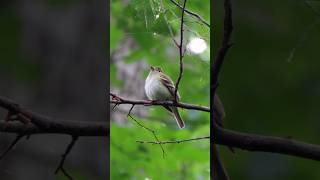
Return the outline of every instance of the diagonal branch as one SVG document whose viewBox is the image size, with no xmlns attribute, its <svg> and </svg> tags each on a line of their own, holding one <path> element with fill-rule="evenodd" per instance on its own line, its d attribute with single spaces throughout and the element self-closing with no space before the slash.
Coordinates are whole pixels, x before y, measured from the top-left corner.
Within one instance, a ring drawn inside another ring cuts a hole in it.
<svg viewBox="0 0 320 180">
<path fill-rule="evenodd" d="M 13 148 L 19 141 L 20 139 L 21 141 L 21 137 L 22 139 L 24 135 L 22 134 L 18 134 L 17 136 L 8 147 L 0 156 L 0 160 L 1 160 L 6 156 L 9 151 L 13 149 Z"/>
<path fill-rule="evenodd" d="M 133 120 L 141 127 L 152 133 L 152 134 L 154 137 L 156 141 L 156 142 L 160 142 L 158 137 L 157 136 L 155 131 L 145 126 L 134 118 L 132 117 L 131 112 L 133 109 L 135 105 L 133 104 L 130 109 L 127 115 L 129 117 Z M 162 151 L 163 157 L 164 158 L 165 158 L 165 154 L 166 154 L 164 149 L 162 145 L 163 144 L 159 144 Z"/>
<path fill-rule="evenodd" d="M 312 1 L 308 0 L 305 0 L 304 3 L 307 7 L 311 9 L 317 16 L 320 16 L 320 12 L 318 11 L 311 5 Z"/>
<path fill-rule="evenodd" d="M 167 17 L 167 8 L 164 13 L 164 18 L 168 28 L 169 32 L 170 35 L 172 40 L 175 45 L 175 46 L 179 48 L 179 44 L 178 43 L 175 39 L 172 28 L 171 27 L 171 26 Z M 164 8 L 163 1 L 161 0 L 160 3 L 161 1 L 161 6 L 163 10 Z"/>
<path fill-rule="evenodd" d="M 209 28 L 210 28 L 210 24 L 205 21 L 201 16 L 193 12 L 188 10 L 189 9 L 185 9 L 185 12 L 192 16 L 196 18 L 201 22 L 207 26 Z M 183 6 L 182 6 L 174 0 L 170 0 L 171 2 L 181 9 L 183 9 Z"/>
<path fill-rule="evenodd" d="M 71 151 L 71 150 L 74 146 L 77 140 L 78 140 L 78 136 L 72 136 L 72 139 L 70 143 L 67 147 L 64 153 L 61 157 L 62 157 L 60 162 L 56 170 L 55 169 L 55 174 L 58 174 L 60 170 L 61 172 L 62 170 L 62 172 L 69 180 L 73 180 L 72 176 L 65 170 L 64 165 L 66 159 L 68 155 Z"/>
</svg>

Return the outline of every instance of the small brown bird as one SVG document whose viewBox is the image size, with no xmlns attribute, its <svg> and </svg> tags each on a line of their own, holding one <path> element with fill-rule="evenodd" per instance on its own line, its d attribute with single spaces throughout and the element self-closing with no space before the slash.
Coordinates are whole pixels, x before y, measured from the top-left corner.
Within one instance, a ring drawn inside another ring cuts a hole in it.
<svg viewBox="0 0 320 180">
<path fill-rule="evenodd" d="M 151 66 L 149 74 L 145 82 L 145 91 L 148 98 L 149 99 L 153 101 L 173 101 L 175 97 L 175 87 L 173 82 L 170 78 L 170 77 L 164 74 L 160 67 L 155 67 Z M 176 106 L 167 106 L 165 105 L 164 107 L 173 114 L 179 128 L 184 128 L 185 124 L 180 115 Z M 180 99 L 180 96 L 178 92 L 177 93 L 177 101 L 181 100 Z"/>
</svg>

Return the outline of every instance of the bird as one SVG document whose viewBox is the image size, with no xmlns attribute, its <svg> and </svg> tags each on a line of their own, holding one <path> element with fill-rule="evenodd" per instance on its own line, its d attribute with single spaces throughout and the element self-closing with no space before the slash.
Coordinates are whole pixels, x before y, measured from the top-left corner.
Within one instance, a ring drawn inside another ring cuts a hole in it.
<svg viewBox="0 0 320 180">
<path fill-rule="evenodd" d="M 181 99 L 178 91 L 175 97 L 175 91 L 176 89 L 173 82 L 169 76 L 165 74 L 164 73 L 160 67 L 158 67 L 150 66 L 150 71 L 146 79 L 145 84 L 145 92 L 149 100 L 154 101 L 173 101 L 177 102 Z M 181 129 L 185 127 L 185 124 L 180 115 L 177 107 L 173 106 L 165 105 L 163 105 L 163 107 L 173 114 L 179 128 Z"/>
</svg>

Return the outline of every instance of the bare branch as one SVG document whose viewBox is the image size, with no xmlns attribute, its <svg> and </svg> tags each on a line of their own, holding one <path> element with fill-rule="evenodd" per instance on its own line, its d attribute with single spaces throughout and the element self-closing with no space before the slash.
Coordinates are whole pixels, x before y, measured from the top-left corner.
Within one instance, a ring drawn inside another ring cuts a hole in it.
<svg viewBox="0 0 320 180">
<path fill-rule="evenodd" d="M 154 137 L 157 142 L 160 142 L 158 137 L 157 136 L 155 131 L 145 126 L 138 121 L 134 118 L 131 116 L 131 112 L 133 109 L 135 105 L 133 104 L 130 109 L 127 115 L 129 117 L 133 120 L 140 126 L 153 134 Z M 163 144 L 159 144 L 162 151 L 163 157 L 164 158 L 165 158 L 165 154 L 166 154 L 164 149 L 162 145 Z"/>
<path fill-rule="evenodd" d="M 73 180 L 72 176 L 68 173 L 67 172 L 64 168 L 64 164 L 67 157 L 73 147 L 78 139 L 78 136 L 72 136 L 72 139 L 70 143 L 67 147 L 64 154 L 63 154 L 60 162 L 55 172 L 55 174 L 58 174 L 59 171 L 62 171 L 65 176 L 70 180 Z"/>
<path fill-rule="evenodd" d="M 12 122 L 14 123 L 12 123 L 0 122 L 0 132 L 15 133 L 28 135 L 37 134 L 64 134 L 68 135 L 89 136 L 109 136 L 109 128 L 107 124 L 105 123 L 96 122 L 92 122 L 66 121 L 60 121 L 53 123 L 49 122 L 47 127 L 46 128 L 42 128 L 35 126 L 37 125 L 30 124 L 26 125 L 19 123 Z"/>
<path fill-rule="evenodd" d="M 186 10 L 184 11 L 190 15 L 194 16 L 196 18 L 204 24 L 209 28 L 210 28 L 210 24 L 205 21 L 201 16 L 195 13 L 188 10 L 188 9 L 184 9 Z M 174 0 L 170 0 L 171 2 L 181 9 L 183 9 L 183 6 L 182 6 L 175 1 Z"/>
<path fill-rule="evenodd" d="M 232 7 L 231 0 L 225 0 L 224 5 L 225 12 L 224 23 L 224 31 L 222 43 L 220 48 L 217 53 L 217 54 L 214 59 L 214 61 L 211 66 L 211 82 L 213 86 L 212 89 L 211 93 L 215 95 L 215 91 L 218 84 L 218 80 L 219 74 L 221 70 L 224 59 L 226 54 L 228 50 L 232 45 L 230 42 L 232 30 L 233 30 L 232 19 Z"/>
<path fill-rule="evenodd" d="M 208 107 L 197 105 L 190 104 L 178 102 L 168 101 L 157 101 L 139 100 L 131 100 L 125 99 L 121 97 L 114 94 L 115 93 L 110 93 L 110 95 L 112 98 L 112 100 L 110 100 L 110 103 L 115 104 L 114 106 L 121 104 L 141 105 L 148 106 L 154 105 L 159 106 L 167 105 L 172 106 L 180 107 L 180 108 L 196 110 L 201 111 L 210 112 L 210 110 Z"/>
<path fill-rule="evenodd" d="M 219 76 L 225 56 L 228 50 L 231 46 L 230 42 L 232 30 L 233 30 L 232 19 L 232 5 L 231 0 L 224 0 L 224 26 L 222 43 L 214 59 L 214 61 L 211 65 L 211 71 L 210 76 L 211 82 L 210 86 L 211 90 L 211 98 L 210 109 L 213 109 L 212 118 L 213 121 L 210 124 L 210 137 L 214 137 L 213 142 L 213 146 L 211 146 L 211 150 L 213 150 L 213 154 L 218 152 L 214 152 L 216 140 L 216 134 L 217 132 L 216 127 L 218 127 L 218 120 L 219 116 L 216 112 L 214 104 L 216 96 L 216 89 L 218 85 L 218 80 Z M 220 179 L 224 176 L 224 179 L 229 179 L 226 171 L 221 163 L 217 162 L 217 159 L 214 157 L 215 158 L 211 158 L 211 164 L 213 164 L 217 165 L 217 163 L 221 166 L 220 171 L 218 170 L 211 171 L 211 177 L 214 179 Z M 219 177 L 219 175 L 220 174 L 223 176 Z M 216 154 L 213 155 L 216 156 L 218 155 Z"/>
<path fill-rule="evenodd" d="M 16 138 L 12 142 L 9 146 L 0 156 L 0 160 L 1 160 L 6 156 L 9 151 L 13 149 L 14 146 L 18 143 L 21 138 L 23 138 L 24 135 L 22 134 L 18 134 Z"/>
<path fill-rule="evenodd" d="M 0 157 L 0 161 L 14 146 L 23 136 L 27 136 L 28 139 L 32 134 L 67 134 L 72 136 L 72 141 L 68 146 L 65 152 L 62 156 L 60 163 L 55 173 L 56 175 L 60 170 L 68 179 L 72 180 L 73 179 L 70 174 L 69 175 L 63 166 L 66 158 L 67 157 L 79 136 L 100 136 L 104 137 L 109 135 L 109 126 L 105 123 L 100 123 L 94 122 L 94 123 L 71 121 L 61 121 L 38 114 L 24 108 L 19 105 L 11 100 L 0 96 L 0 107 L 9 110 L 5 118 L 4 122 L 0 122 L 0 131 L 10 133 L 18 133 L 18 136 L 16 138 L 7 149 Z M 7 122 L 13 120 L 18 120 L 21 122 Z"/>
<path fill-rule="evenodd" d="M 184 1 L 181 12 L 181 16 L 180 31 L 180 36 L 179 53 L 180 69 L 179 75 L 175 85 L 174 100 L 177 101 L 177 94 L 179 86 L 179 84 L 183 75 L 183 59 L 184 55 L 183 46 L 184 28 L 184 17 L 186 4 L 187 0 L 184 0 Z"/>
<path fill-rule="evenodd" d="M 210 139 L 210 136 L 206 136 L 204 137 L 194 138 L 181 140 L 169 141 L 143 141 L 139 140 L 135 142 L 141 143 L 144 144 L 142 143 L 153 144 L 177 144 L 185 142 L 194 141 L 202 140 L 206 139 Z"/>
<path fill-rule="evenodd" d="M 295 140 L 291 138 L 283 138 L 266 136 L 243 133 L 238 132 L 225 129 L 221 127 L 214 121 L 213 121 L 210 135 L 214 137 L 214 143 L 239 148 L 244 150 L 253 151 L 268 152 L 284 154 L 289 155 L 311 159 L 315 160 L 320 161 L 320 145 L 311 144 Z M 232 17 L 231 0 L 225 0 L 224 6 L 225 10 L 224 29 L 224 34 L 222 43 L 221 47 L 218 52 L 212 67 L 212 71 L 211 75 L 212 83 L 211 92 L 214 94 L 218 84 L 218 77 L 227 51 L 231 45 L 230 41 L 232 29 Z M 212 98 L 216 97 L 212 95 Z M 210 102 L 214 102 L 212 99 Z"/>
<path fill-rule="evenodd" d="M 169 33 L 173 42 L 178 49 L 179 45 L 175 39 L 172 29 L 166 14 L 167 10 L 165 10 L 164 17 L 166 23 L 169 31 Z M 161 0 L 161 4 L 162 8 L 164 8 L 163 5 L 163 4 L 162 0 Z"/>
<path fill-rule="evenodd" d="M 7 99 L 3 97 L 0 97 L 0 106 L 12 112 L 16 112 L 22 115 L 16 118 L 27 118 L 31 120 L 31 123 L 25 124 L 2 122 L 0 122 L 0 132 L 6 132 L 15 133 L 28 135 L 35 134 L 65 134 L 81 136 L 108 136 L 109 130 L 107 123 L 97 122 L 90 122 L 68 121 L 63 121 L 44 116 L 21 107 L 21 106 L 11 100 Z"/>
<path fill-rule="evenodd" d="M 242 133 L 224 129 L 214 124 L 215 128 L 214 136 L 215 138 L 215 143 L 223 145 L 230 146 L 238 148 L 245 150 L 251 151 L 270 152 L 284 154 L 300 157 L 311 159 L 315 160 L 320 161 L 320 146 L 299 141 L 294 140 L 290 138 L 283 138 L 266 136 L 250 134 L 246 133 Z"/>
<path fill-rule="evenodd" d="M 315 9 L 311 4 L 312 1 L 306 0 L 304 2 L 304 3 L 307 7 L 311 9 L 318 17 L 320 16 L 320 12 Z"/>
</svg>

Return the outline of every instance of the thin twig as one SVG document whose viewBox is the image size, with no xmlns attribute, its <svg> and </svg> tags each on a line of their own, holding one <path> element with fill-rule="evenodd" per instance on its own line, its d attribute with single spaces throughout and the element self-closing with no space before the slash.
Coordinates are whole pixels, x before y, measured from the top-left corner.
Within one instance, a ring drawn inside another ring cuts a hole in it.
<svg viewBox="0 0 320 180">
<path fill-rule="evenodd" d="M 134 118 L 131 116 L 131 112 L 133 109 L 135 105 L 133 104 L 130 109 L 127 115 L 129 117 L 133 120 L 140 126 L 153 134 L 154 137 L 157 142 L 160 142 L 158 137 L 157 136 L 155 131 L 145 126 L 138 121 Z M 164 158 L 165 158 L 165 154 L 166 154 L 164 149 L 162 145 L 163 144 L 159 144 L 162 151 L 163 157 Z"/>
<path fill-rule="evenodd" d="M 62 157 L 60 162 L 56 170 L 55 169 L 55 173 L 56 175 L 59 171 L 63 171 L 62 172 L 68 179 L 73 180 L 72 176 L 68 173 L 67 172 L 64 168 L 64 164 L 66 159 L 68 155 L 71 151 L 71 150 L 74 146 L 77 140 L 78 140 L 78 136 L 72 136 L 72 139 L 70 143 L 67 147 L 64 153 L 61 157 Z"/>
<path fill-rule="evenodd" d="M 164 14 L 164 19 L 167 25 L 171 38 L 176 47 L 179 47 L 179 45 L 175 39 L 171 26 L 167 17 L 167 10 L 165 9 L 164 8 L 163 1 L 164 0 L 161 0 L 161 8 L 163 9 L 164 9 Z"/>
<path fill-rule="evenodd" d="M 169 141 L 143 141 L 139 140 L 135 142 L 141 143 L 144 144 L 142 143 L 155 144 L 177 144 L 185 142 L 194 141 L 208 139 L 210 139 L 210 136 L 206 136 L 204 137 L 194 138 L 181 140 Z"/>
<path fill-rule="evenodd" d="M 174 95 L 176 103 L 178 99 L 177 93 L 178 93 L 179 84 L 183 75 L 183 60 L 184 54 L 183 47 L 184 27 L 183 29 L 184 23 L 184 17 L 186 4 L 187 0 L 184 0 L 184 1 L 181 12 L 181 16 L 180 31 L 180 36 L 179 53 L 179 60 L 180 64 L 179 68 L 180 70 L 178 78 L 175 85 L 175 90 Z"/>
<path fill-rule="evenodd" d="M 305 5 L 309 8 L 315 13 L 317 17 L 304 31 L 295 45 L 291 50 L 287 59 L 288 60 L 286 61 L 290 63 L 294 57 L 296 50 L 302 46 L 304 44 L 308 37 L 309 33 L 318 25 L 320 21 L 319 20 L 320 15 L 319 11 L 318 11 L 311 6 L 310 1 L 304 1 Z"/>
<path fill-rule="evenodd" d="M 188 31 L 194 35 L 198 37 L 202 37 L 198 32 L 194 31 L 189 27 L 188 26 L 187 24 L 184 24 L 184 28 L 187 32 Z M 176 21 L 177 20 L 181 21 L 181 17 L 178 17 L 175 13 L 175 12 L 169 9 L 168 9 L 172 14 L 175 18 L 176 19 L 172 19 L 169 21 Z M 186 22 L 185 19 L 184 22 Z"/>
<path fill-rule="evenodd" d="M 61 167 L 60 169 L 65 176 L 70 180 L 74 180 L 74 178 L 66 171 L 64 167 Z"/>
<path fill-rule="evenodd" d="M 201 16 L 193 12 L 189 11 L 189 10 L 184 8 L 184 11 L 189 14 L 193 16 L 199 20 L 209 28 L 210 28 L 210 24 L 205 21 Z M 175 1 L 174 0 L 170 0 L 171 2 L 181 9 L 183 9 L 183 6 L 182 6 Z"/>
<path fill-rule="evenodd" d="M 22 134 L 18 134 L 17 136 L 8 147 L 0 156 L 0 160 L 1 160 L 6 156 L 9 151 L 13 149 L 14 146 L 18 143 L 21 138 L 23 138 L 24 135 Z"/>
<path fill-rule="evenodd" d="M 320 16 L 320 12 L 318 11 L 313 7 L 311 7 L 313 6 L 309 3 L 313 1 L 305 0 L 304 2 L 306 6 L 312 10 L 318 17 Z M 317 2 L 319 3 L 319 1 L 314 1 Z"/>
<path fill-rule="evenodd" d="M 318 18 L 313 21 L 315 22 L 313 22 L 308 26 L 307 27 L 299 38 L 299 39 L 295 44 L 295 45 L 291 50 L 289 55 L 287 59 L 287 63 L 288 62 L 290 63 L 294 57 L 295 53 L 298 48 L 302 47 L 303 44 L 307 41 L 308 37 L 308 36 L 315 27 L 320 23 L 320 19 Z"/>
</svg>

